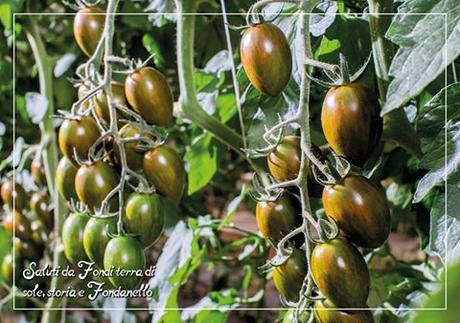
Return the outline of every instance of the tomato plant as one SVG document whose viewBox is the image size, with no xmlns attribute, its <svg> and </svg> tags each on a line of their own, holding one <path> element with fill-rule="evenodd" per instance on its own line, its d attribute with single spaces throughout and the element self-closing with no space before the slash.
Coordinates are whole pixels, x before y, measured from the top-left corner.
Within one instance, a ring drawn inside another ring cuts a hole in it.
<svg viewBox="0 0 460 323">
<path fill-rule="evenodd" d="M 113 218 L 91 218 L 87 223 L 84 229 L 83 234 L 83 244 L 84 250 L 89 259 L 102 269 L 103 267 L 104 255 L 105 249 L 108 243 L 111 239 L 110 234 L 115 235 L 117 231 L 116 226 L 116 219 L 112 217 Z"/>
<path fill-rule="evenodd" d="M 87 260 L 88 258 L 85 252 L 83 243 L 84 233 L 86 225 L 90 218 L 87 214 L 83 213 L 73 213 L 67 217 L 63 224 L 62 231 L 62 243 L 64 247 L 64 253 L 66 257 L 71 263 L 76 264 L 82 260 Z"/>
<path fill-rule="evenodd" d="M 91 56 L 94 52 L 101 37 L 105 20 L 104 11 L 97 7 L 91 7 L 87 8 L 83 8 L 78 11 L 75 17 L 73 25 L 73 31 L 75 39 L 77 43 L 80 48 L 87 56 Z"/>
</svg>

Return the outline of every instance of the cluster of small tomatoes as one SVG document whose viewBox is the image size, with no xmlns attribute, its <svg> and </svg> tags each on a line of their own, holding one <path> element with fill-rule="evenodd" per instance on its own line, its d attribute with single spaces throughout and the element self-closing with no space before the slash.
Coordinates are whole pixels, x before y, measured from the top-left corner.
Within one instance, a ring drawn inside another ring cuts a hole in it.
<svg viewBox="0 0 460 323">
<path fill-rule="evenodd" d="M 4 282 L 10 285 L 13 285 L 13 271 L 16 275 L 15 280 L 20 287 L 24 282 L 21 278 L 21 269 L 29 262 L 38 262 L 43 255 L 43 250 L 49 239 L 50 232 L 53 226 L 53 212 L 46 186 L 46 177 L 43 163 L 40 158 L 34 158 L 30 164 L 30 170 L 36 185 L 32 188 L 36 190 L 29 195 L 21 184 L 14 182 L 12 178 L 8 178 L 3 181 L 1 187 L 1 198 L 4 205 L 6 213 L 3 219 L 2 225 L 7 233 L 14 237 L 14 244 L 15 252 L 10 251 L 4 257 L 1 266 L 1 273 Z"/>
<path fill-rule="evenodd" d="M 374 322 L 371 312 L 366 310 L 370 284 L 370 277 L 365 260 L 357 248 L 377 248 L 385 242 L 390 232 L 390 213 L 383 193 L 364 176 L 350 172 L 345 177 L 323 186 L 318 183 L 311 171 L 308 175 L 308 190 L 311 197 L 321 198 L 325 213 L 330 222 L 336 224 L 339 230 L 338 236 L 315 243 L 310 260 L 310 272 L 319 292 L 326 299 L 315 301 L 314 310 L 316 320 L 323 323 L 352 322 Z M 382 126 L 378 103 L 366 86 L 359 83 L 350 83 L 332 87 L 324 98 L 321 117 L 323 131 L 330 148 L 338 155 L 343 157 L 356 166 L 361 167 L 369 158 L 380 138 Z M 271 23 L 261 22 L 250 27 L 243 35 L 240 50 L 243 67 L 254 88 L 267 95 L 276 96 L 282 92 L 290 79 L 292 60 L 288 41 L 281 30 Z M 256 217 L 260 233 L 276 245 L 284 236 L 302 224 L 300 202 L 286 189 L 275 201 L 258 201 L 256 208 Z M 282 264 L 273 269 L 274 286 L 285 299 L 294 302 L 299 301 L 299 293 L 309 269 L 305 253 L 301 248 L 304 239 L 296 236 L 292 239 L 293 254 Z M 299 136 L 285 136 L 267 157 L 270 173 L 278 183 L 297 179 L 300 170 L 302 153 Z M 313 154 L 323 161 L 319 149 L 313 146 Z"/>
<path fill-rule="evenodd" d="M 59 146 L 63 156 L 57 168 L 56 183 L 58 191 L 68 201 L 78 201 L 87 207 L 85 212 L 75 212 L 67 217 L 62 227 L 62 238 L 65 254 L 70 263 L 77 264 L 82 260 L 89 260 L 102 269 L 114 269 L 135 270 L 144 269 L 146 260 L 144 250 L 155 242 L 161 234 L 164 226 L 164 210 L 162 198 L 166 198 L 177 204 L 180 200 L 185 186 L 185 170 L 181 159 L 174 149 L 165 144 L 141 147 L 145 139 L 154 139 L 148 128 L 153 126 L 170 127 L 172 123 L 173 101 L 171 90 L 163 74 L 151 67 L 142 67 L 134 70 L 126 78 L 124 83 L 111 82 L 112 102 L 113 107 L 122 106 L 136 113 L 143 119 L 143 123 L 128 122 L 125 115 L 118 113 L 117 124 L 119 128 L 118 134 L 124 148 L 127 168 L 145 178 L 155 190 L 143 188 L 130 192 L 127 185 L 122 195 L 123 206 L 121 214 L 123 232 L 119 232 L 119 195 L 115 193 L 108 203 L 108 210 L 112 212 L 110 216 L 91 214 L 100 212 L 103 202 L 119 185 L 123 166 L 120 148 L 110 137 L 103 140 L 101 146 L 96 148 L 104 152 L 100 157 L 94 158 L 90 152 L 91 148 L 100 138 L 102 131 L 110 128 L 110 109 L 105 91 L 100 91 L 83 103 L 80 115 L 66 117 L 60 127 L 58 137 Z M 76 42 L 86 55 L 91 56 L 95 51 L 103 32 L 105 19 L 104 11 L 96 7 L 81 8 L 75 16 L 73 29 Z M 134 289 L 139 285 L 141 278 L 133 276 L 127 277 L 112 276 L 108 278 L 115 287 Z M 78 89 L 78 96 L 81 101 L 92 90 L 92 86 L 88 81 L 81 83 Z M 89 109 L 93 109 L 92 113 L 86 113 Z"/>
</svg>

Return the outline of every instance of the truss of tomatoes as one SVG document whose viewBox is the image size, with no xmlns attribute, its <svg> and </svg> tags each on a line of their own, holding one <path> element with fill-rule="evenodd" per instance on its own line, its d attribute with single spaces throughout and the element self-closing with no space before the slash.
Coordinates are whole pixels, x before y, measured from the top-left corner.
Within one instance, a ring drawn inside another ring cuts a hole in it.
<svg viewBox="0 0 460 323">
<path fill-rule="evenodd" d="M 339 227 L 339 235 L 335 239 L 315 244 L 310 259 L 312 277 L 320 293 L 325 299 L 314 302 L 314 313 L 318 322 L 375 322 L 366 304 L 369 292 L 370 279 L 367 265 L 357 247 L 374 248 L 381 246 L 386 240 L 390 232 L 390 213 L 385 198 L 380 189 L 363 176 L 351 173 L 331 184 L 321 187 L 310 171 L 308 175 L 308 190 L 311 197 L 321 197 L 327 217 Z M 324 97 L 321 119 L 323 131 L 330 148 L 337 154 L 357 166 L 362 166 L 367 160 L 380 139 L 382 126 L 378 102 L 366 86 L 359 83 L 351 83 L 332 87 Z M 243 67 L 253 87 L 267 96 L 279 96 L 289 82 L 292 66 L 292 57 L 288 42 L 282 31 L 271 23 L 261 22 L 248 28 L 242 36 L 240 51 Z M 290 232 L 302 224 L 302 212 L 297 201 L 288 189 L 273 201 L 258 201 L 256 208 L 256 219 L 261 234 L 275 245 Z M 284 299 L 293 302 L 298 301 L 300 289 L 308 272 L 308 266 L 305 254 L 299 247 L 298 237 L 293 237 L 293 252 L 288 260 L 273 270 L 273 279 L 275 286 Z M 288 136 L 282 139 L 273 151 L 268 154 L 267 161 L 270 172 L 277 183 L 296 179 L 299 173 L 302 154 L 300 146 L 300 137 Z M 313 154 L 321 155 L 320 150 L 313 146 Z"/>
<path fill-rule="evenodd" d="M 99 124 L 110 124 L 110 112 L 104 91 L 100 91 L 91 100 L 84 103 L 82 107 L 84 112 L 92 105 L 95 113 L 65 118 L 59 129 L 58 140 L 60 149 L 63 155 L 57 167 L 56 184 L 58 192 L 68 201 L 79 201 L 87 206 L 88 212 L 74 212 L 67 217 L 62 227 L 62 240 L 66 257 L 71 263 L 76 264 L 82 260 L 92 261 L 101 269 L 117 268 L 130 270 L 143 269 L 146 261 L 143 249 L 154 244 L 163 231 L 164 219 L 163 204 L 160 195 L 178 204 L 181 199 L 185 185 L 185 172 L 182 160 L 173 148 L 163 144 L 145 151 L 138 149 L 142 137 L 150 137 L 151 133 L 145 133 L 134 125 L 117 120 L 120 139 L 132 138 L 123 144 L 128 168 L 143 175 L 156 191 L 152 193 L 140 192 L 127 192 L 119 224 L 117 216 L 93 216 L 91 213 L 100 208 L 107 195 L 116 188 L 120 180 L 121 156 L 117 145 L 111 144 L 108 139 L 98 148 L 105 151 L 104 158 L 97 160 L 89 160 L 89 150 L 101 135 Z M 129 74 L 124 83 L 111 82 L 113 105 L 122 105 L 136 112 L 148 124 L 167 128 L 172 125 L 173 99 L 170 87 L 162 73 L 151 67 L 141 67 Z M 76 15 L 73 28 L 76 43 L 87 56 L 91 56 L 96 49 L 102 34 L 105 20 L 104 11 L 96 7 L 82 8 Z M 128 289 L 135 289 L 140 283 L 139 277 L 108 277 L 113 286 Z M 81 100 L 91 89 L 91 85 L 83 82 L 78 89 L 78 96 Z M 109 211 L 114 212 L 119 210 L 118 194 L 109 201 Z M 125 232 L 119 233 L 120 224 Z"/>
</svg>

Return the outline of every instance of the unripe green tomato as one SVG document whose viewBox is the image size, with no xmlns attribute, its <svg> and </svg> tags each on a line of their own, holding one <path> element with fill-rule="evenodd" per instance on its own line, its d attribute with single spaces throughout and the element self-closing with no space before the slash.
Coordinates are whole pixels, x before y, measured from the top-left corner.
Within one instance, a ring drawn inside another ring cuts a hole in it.
<svg viewBox="0 0 460 323">
<path fill-rule="evenodd" d="M 374 323 L 374 319 L 370 310 L 358 310 L 350 311 L 330 310 L 333 308 L 339 308 L 328 300 L 324 300 L 315 302 L 314 307 L 314 313 L 317 323 Z"/>
<path fill-rule="evenodd" d="M 105 91 L 100 91 L 94 98 L 95 112 L 97 116 L 108 124 L 110 124 L 110 111 L 108 105 Z M 126 100 L 124 88 L 124 84 L 112 81 L 111 83 L 112 95 L 112 103 L 114 107 L 121 105 L 127 107 L 128 105 Z M 122 124 L 117 120 L 119 126 Z"/>
<path fill-rule="evenodd" d="M 96 208 L 100 208 L 102 202 L 106 197 L 119 183 L 119 176 L 114 167 L 102 161 L 95 161 L 97 162 L 84 164 L 78 169 L 75 179 L 75 187 L 79 200 L 87 205 L 92 211 Z M 111 209 L 112 211 L 116 210 L 118 203 L 117 195 L 115 196 L 110 203 Z"/>
<path fill-rule="evenodd" d="M 356 248 L 344 239 L 337 238 L 327 242 L 318 244 L 312 250 L 311 263 L 311 272 L 314 280 L 321 293 L 340 308 L 360 308 L 365 306 L 369 292 L 370 278 L 367 266 L 362 256 Z"/>
<path fill-rule="evenodd" d="M 153 193 L 149 194 L 143 193 L 131 193 L 126 202 L 125 211 L 123 214 L 123 223 L 128 233 L 136 234 L 143 247 L 148 247 L 154 243 L 160 236 L 162 232 L 164 223 L 164 219 L 161 202 L 157 194 Z"/>
<path fill-rule="evenodd" d="M 41 219 L 50 229 L 53 224 L 53 214 L 50 208 L 50 200 L 48 194 L 43 192 L 34 192 L 31 197 L 30 202 L 30 206 L 31 210 L 35 212 L 39 219 Z"/>
<path fill-rule="evenodd" d="M 267 155 L 267 161 L 270 172 L 277 182 L 283 182 L 296 179 L 298 176 L 301 164 L 302 151 L 300 145 L 300 137 L 296 136 L 285 136 L 272 152 Z M 316 180 L 310 167 L 308 174 L 308 191 L 310 196 L 318 198 L 321 197 L 323 187 Z M 323 157 L 320 149 L 314 145 L 312 145 L 311 149 L 314 155 L 322 162 L 324 162 L 324 157 Z"/>
<path fill-rule="evenodd" d="M 117 232 L 117 218 L 113 217 L 108 218 L 92 218 L 88 221 L 84 230 L 83 237 L 83 243 L 84 249 L 89 259 L 95 263 L 98 267 L 103 268 L 103 262 L 105 249 L 108 243 L 112 239 L 108 234 L 115 235 Z"/>
<path fill-rule="evenodd" d="M 332 87 L 328 92 L 323 102 L 321 119 L 323 131 L 327 141 L 333 150 L 339 155 L 345 157 L 358 166 L 362 166 L 366 161 L 377 144 L 381 135 L 383 123 L 382 119 L 379 114 L 380 108 L 377 99 L 366 85 L 358 83 L 354 83 L 346 85 Z"/>
<path fill-rule="evenodd" d="M 58 164 L 56 172 L 56 186 L 59 193 L 68 201 L 72 199 L 76 202 L 78 198 L 75 189 L 75 178 L 78 168 L 76 167 L 64 156 L 61 159 Z"/>
<path fill-rule="evenodd" d="M 294 323 L 295 321 L 295 308 L 290 308 L 285 315 L 283 319 L 282 323 Z M 298 319 L 298 323 L 307 323 L 309 318 L 309 312 L 305 310 L 300 312 Z"/>
<path fill-rule="evenodd" d="M 301 225 L 302 221 L 301 211 L 297 208 L 299 203 L 287 194 L 283 194 L 275 202 L 267 201 L 259 201 L 256 206 L 256 218 L 258 227 L 261 233 L 265 238 L 270 239 L 275 243 L 277 243 L 286 235 L 291 231 Z"/>
<path fill-rule="evenodd" d="M 71 162 L 78 168 L 78 164 L 75 159 L 74 152 L 75 151 L 78 158 L 82 161 L 88 160 L 88 154 L 89 150 L 94 143 L 100 136 L 100 132 L 95 120 L 89 116 L 82 116 L 79 120 L 67 119 L 64 120 L 59 129 L 59 133 L 58 138 L 60 150 L 68 159 Z"/>
<path fill-rule="evenodd" d="M 322 199 L 324 207 L 325 213 L 337 223 L 339 227 L 345 234 L 348 240 L 360 246 L 368 248 L 375 248 L 381 245 L 385 242 L 389 235 L 391 227 L 391 221 L 389 208 L 382 192 L 372 184 L 369 180 L 362 176 L 354 175 L 349 175 L 336 184 L 325 186 Z"/>
<path fill-rule="evenodd" d="M 105 19 L 104 11 L 97 7 L 89 7 L 80 9 L 75 16 L 73 26 L 73 31 L 75 39 L 77 43 L 80 48 L 88 57 L 92 56 L 95 50 L 102 35 L 104 27 Z"/>
<path fill-rule="evenodd" d="M 27 240 L 31 239 L 31 228 L 29 220 L 20 212 L 13 210 L 12 212 L 7 214 L 3 221 L 3 225 L 6 231 L 12 236 L 15 234 L 15 236 L 23 240 Z"/>
<path fill-rule="evenodd" d="M 121 236 L 111 239 L 106 247 L 104 255 L 104 269 L 109 270 L 112 268 L 116 270 L 117 268 L 127 270 L 145 270 L 145 257 L 142 246 L 135 238 L 127 236 Z M 141 277 L 131 276 L 114 276 L 109 277 L 109 279 L 114 286 L 119 287 L 126 290 L 130 290 L 134 289 L 138 286 L 142 279 Z"/>
<path fill-rule="evenodd" d="M 37 185 L 42 186 L 47 186 L 45 169 L 43 162 L 41 158 L 34 158 L 30 166 L 30 171 Z"/>
<path fill-rule="evenodd" d="M 181 199 L 185 186 L 185 179 L 186 175 L 182 160 L 176 152 L 175 150 L 166 145 L 161 145 L 145 153 L 143 163 L 143 167 L 144 173 L 149 182 L 154 185 L 159 192 L 177 204 Z"/>
<path fill-rule="evenodd" d="M 295 248 L 293 252 L 286 262 L 281 265 L 277 267 L 273 270 L 273 278 L 274 284 L 279 293 L 285 298 L 290 301 L 294 302 L 298 301 L 299 295 L 300 290 L 303 284 L 304 279 L 308 271 L 308 267 L 304 252 Z"/>
<path fill-rule="evenodd" d="M 72 264 L 77 265 L 79 261 L 83 260 L 87 261 L 88 258 L 85 252 L 83 244 L 83 240 L 84 230 L 86 225 L 90 218 L 87 214 L 83 213 L 73 213 L 66 218 L 63 225 L 62 230 L 62 241 L 64 248 L 64 253 L 66 257 Z"/>
<path fill-rule="evenodd" d="M 16 210 L 21 211 L 27 206 L 27 195 L 25 191 L 22 186 L 18 183 L 14 183 L 12 179 L 7 179 L 2 183 L 1 190 L 1 196 L 3 203 L 8 205 L 11 211 L 13 208 L 13 200 L 14 202 Z"/>
<path fill-rule="evenodd" d="M 125 91 L 127 100 L 134 111 L 141 115 L 143 119 L 149 123 L 165 127 L 170 127 L 172 123 L 173 105 L 173 98 L 171 90 L 163 74 L 151 67 L 143 67 L 131 73 L 125 80 Z"/>
<path fill-rule="evenodd" d="M 243 67 L 251 83 L 256 89 L 265 94 L 271 96 L 278 96 L 284 89 L 289 81 L 292 69 L 292 57 L 288 41 L 282 31 L 276 25 L 269 23 L 260 23 L 248 28 L 243 35 L 240 46 L 240 54 Z"/>
</svg>

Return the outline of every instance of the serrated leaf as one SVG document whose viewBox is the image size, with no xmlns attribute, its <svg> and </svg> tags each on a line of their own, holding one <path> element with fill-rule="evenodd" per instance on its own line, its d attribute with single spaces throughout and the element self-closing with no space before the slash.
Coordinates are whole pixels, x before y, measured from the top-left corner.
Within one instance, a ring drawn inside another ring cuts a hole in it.
<svg viewBox="0 0 460 323">
<path fill-rule="evenodd" d="M 46 97 L 39 93 L 33 92 L 27 92 L 25 96 L 26 108 L 28 114 L 31 120 L 35 124 L 39 124 L 43 119 L 48 109 L 48 101 Z"/>
<path fill-rule="evenodd" d="M 56 62 L 53 72 L 55 78 L 58 78 L 64 74 L 70 67 L 75 61 L 77 57 L 76 55 L 71 53 L 68 53 L 64 55 Z"/>
<path fill-rule="evenodd" d="M 430 214 L 431 215 L 430 230 L 430 239 L 426 250 L 430 253 L 438 255 L 442 259 L 444 263 L 451 263 L 460 260 L 460 215 L 458 211 L 460 208 L 460 188 L 458 183 L 454 185 L 447 185 L 447 193 L 439 194 L 436 198 Z M 447 206 L 446 203 L 446 196 L 447 198 Z"/>
<path fill-rule="evenodd" d="M 400 47 L 397 52 L 390 67 L 389 74 L 394 77 L 389 86 L 385 105 L 382 110 L 383 115 L 399 107 L 418 94 L 431 82 L 445 70 L 446 66 L 452 62 L 460 53 L 460 2 L 456 0 L 442 0 L 438 1 L 428 0 L 408 0 L 399 7 L 399 15 L 396 15 L 387 33 L 387 37 Z"/>
</svg>

